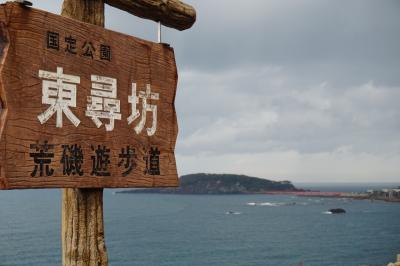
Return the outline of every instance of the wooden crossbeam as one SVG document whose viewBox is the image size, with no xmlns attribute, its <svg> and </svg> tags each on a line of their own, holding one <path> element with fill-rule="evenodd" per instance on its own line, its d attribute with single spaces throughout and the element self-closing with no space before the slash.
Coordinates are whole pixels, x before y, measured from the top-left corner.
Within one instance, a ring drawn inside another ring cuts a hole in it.
<svg viewBox="0 0 400 266">
<path fill-rule="evenodd" d="M 195 23 L 196 19 L 196 12 L 193 7 L 178 0 L 105 0 L 105 3 L 139 17 L 152 20 L 157 22 L 161 22 L 162 25 L 173 28 L 179 30 L 184 30 L 188 29 Z"/>
</svg>

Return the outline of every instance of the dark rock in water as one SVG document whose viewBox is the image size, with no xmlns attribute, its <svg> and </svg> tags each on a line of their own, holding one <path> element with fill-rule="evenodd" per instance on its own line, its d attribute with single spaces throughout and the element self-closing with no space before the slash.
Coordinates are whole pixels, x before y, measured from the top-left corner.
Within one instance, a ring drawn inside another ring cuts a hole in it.
<svg viewBox="0 0 400 266">
<path fill-rule="evenodd" d="M 346 213 L 346 211 L 344 209 L 340 208 L 336 208 L 328 210 L 333 214 Z"/>
</svg>

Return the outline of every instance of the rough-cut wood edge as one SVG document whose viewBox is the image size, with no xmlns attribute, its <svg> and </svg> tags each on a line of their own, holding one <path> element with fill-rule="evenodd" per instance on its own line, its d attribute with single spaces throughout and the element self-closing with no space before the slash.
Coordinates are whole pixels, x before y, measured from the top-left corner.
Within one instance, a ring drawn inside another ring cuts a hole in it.
<svg viewBox="0 0 400 266">
<path fill-rule="evenodd" d="M 8 54 L 8 50 L 10 45 L 9 38 L 9 33 L 6 27 L 3 22 L 0 22 L 0 73 L 3 71 L 4 63 Z M 7 97 L 3 85 L 4 83 L 0 74 L 0 102 L 1 106 L 0 115 L 0 138 L 3 137 L 3 131 L 5 127 L 7 119 L 8 110 L 7 101 Z M 5 177 L 5 158 L 0 155 L 0 189 L 8 189 L 7 181 Z M 5 146 L 4 147 L 0 147 L 0 151 L 5 150 Z M 5 154 L 5 151 L 2 153 L 0 152 L 0 154 Z"/>
<path fill-rule="evenodd" d="M 62 266 L 108 266 L 108 257 L 105 242 L 103 212 L 103 189 L 83 189 L 63 188 L 62 205 Z M 104 27 L 104 0 L 64 0 L 61 14 L 67 17 Z"/>
<path fill-rule="evenodd" d="M 196 20 L 196 12 L 193 7 L 178 0 L 105 0 L 105 3 L 134 15 L 145 19 L 149 19 L 157 22 L 161 22 L 162 25 L 173 28 L 179 30 L 184 30 L 188 29 L 192 27 Z"/>
</svg>

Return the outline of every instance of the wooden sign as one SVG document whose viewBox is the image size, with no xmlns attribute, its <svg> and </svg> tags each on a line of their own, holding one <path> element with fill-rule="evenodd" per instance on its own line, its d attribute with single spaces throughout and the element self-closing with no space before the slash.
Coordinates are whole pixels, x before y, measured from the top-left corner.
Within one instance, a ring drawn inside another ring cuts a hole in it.
<svg viewBox="0 0 400 266">
<path fill-rule="evenodd" d="M 1 57 L 0 76 L 1 105 L 0 130 L 0 189 L 7 189 L 75 187 L 79 188 L 154 187 L 177 186 L 178 182 L 174 151 L 178 131 L 174 104 L 177 82 L 177 73 L 173 49 L 166 45 L 157 44 L 35 9 L 24 7 L 16 3 L 0 4 L 0 53 Z"/>
</svg>

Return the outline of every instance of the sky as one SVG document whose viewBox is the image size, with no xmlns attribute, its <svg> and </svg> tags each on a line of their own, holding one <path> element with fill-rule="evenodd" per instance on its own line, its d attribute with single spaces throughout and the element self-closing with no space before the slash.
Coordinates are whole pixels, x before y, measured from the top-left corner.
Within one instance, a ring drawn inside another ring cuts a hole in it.
<svg viewBox="0 0 400 266">
<path fill-rule="evenodd" d="M 351 0 L 347 1 L 305 0 L 251 0 L 243 1 L 221 0 L 185 0 L 197 10 L 197 21 L 191 29 L 184 31 L 163 28 L 163 42 L 169 43 L 175 50 L 179 76 L 176 104 L 179 128 L 176 152 L 178 171 L 180 175 L 199 172 L 243 174 L 276 180 L 290 180 L 294 182 L 400 182 L 400 1 Z M 111 7 L 106 7 L 106 28 L 156 42 L 157 30 L 155 22 L 141 19 Z M 62 0 L 33 0 L 34 7 L 60 14 Z"/>
</svg>

